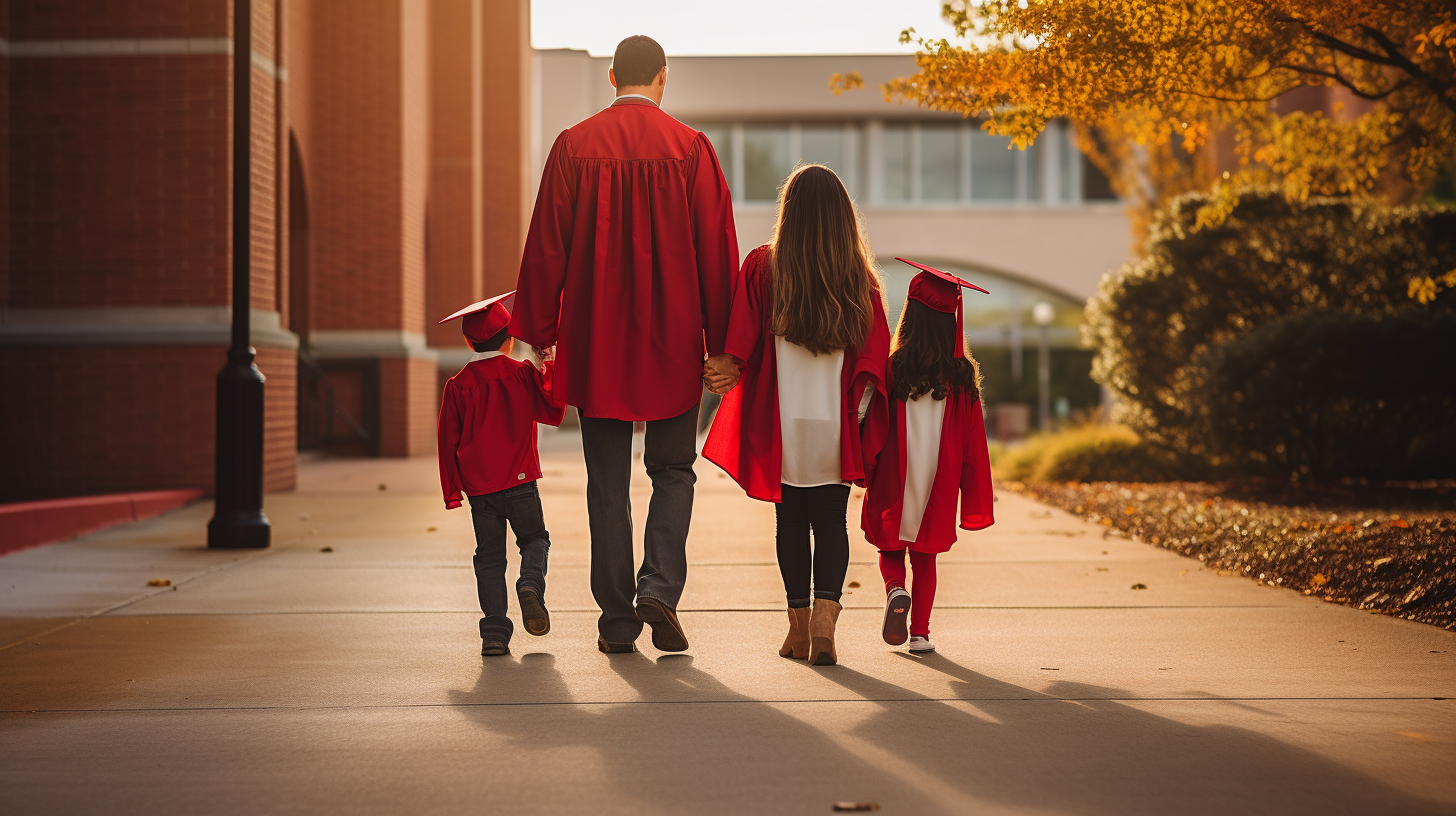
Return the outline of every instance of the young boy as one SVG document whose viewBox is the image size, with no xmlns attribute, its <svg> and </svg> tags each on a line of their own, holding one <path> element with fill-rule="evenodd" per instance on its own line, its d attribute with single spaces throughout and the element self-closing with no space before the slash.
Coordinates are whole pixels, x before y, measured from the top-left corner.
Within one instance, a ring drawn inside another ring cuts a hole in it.
<svg viewBox="0 0 1456 816">
<path fill-rule="evenodd" d="M 544 601 L 549 543 L 536 482 L 541 476 L 535 423 L 560 425 L 565 406 L 552 404 L 548 385 L 553 363 L 545 361 L 542 371 L 508 356 L 514 343 L 507 333 L 514 291 L 464 308 L 439 323 L 463 317 L 463 335 L 475 353 L 465 367 L 447 382 L 443 393 L 438 428 L 438 448 L 441 482 L 447 510 L 461 506 L 462 491 L 470 503 L 477 545 L 473 560 L 480 606 L 484 615 L 479 624 L 483 655 L 508 655 L 513 626 L 507 614 L 505 536 L 507 521 L 513 529 L 521 556 L 520 577 L 515 585 L 524 625 L 530 635 L 546 635 L 551 625 Z"/>
</svg>

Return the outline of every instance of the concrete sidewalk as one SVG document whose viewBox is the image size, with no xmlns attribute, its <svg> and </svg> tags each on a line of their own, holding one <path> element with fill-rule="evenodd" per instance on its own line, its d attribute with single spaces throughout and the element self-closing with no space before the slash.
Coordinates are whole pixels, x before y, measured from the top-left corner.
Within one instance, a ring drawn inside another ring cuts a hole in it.
<svg viewBox="0 0 1456 816">
<path fill-rule="evenodd" d="M 547 598 L 554 630 L 542 639 L 517 631 L 510 658 L 479 657 L 468 512 L 442 510 L 433 459 L 320 461 L 303 465 L 298 492 L 267 497 L 276 546 L 264 552 L 210 552 L 203 548 L 209 504 L 0 559 L 0 808 L 6 814 L 512 813 L 827 814 L 835 801 L 877 802 L 885 814 L 1456 814 L 1456 634 L 1357 611 L 1213 573 L 1169 551 L 1116 538 L 1070 516 L 1003 492 L 991 531 L 966 535 L 942 563 L 933 634 L 940 654 L 916 659 L 878 640 L 882 595 L 872 548 L 856 536 L 841 629 L 841 666 L 821 669 L 776 657 L 786 623 L 773 549 L 773 507 L 749 500 L 711 465 L 701 463 L 682 622 L 694 647 L 685 655 L 659 655 L 643 636 L 639 654 L 606 657 L 595 650 L 580 444 L 569 431 L 545 436 L 543 498 L 553 545 Z M 649 491 L 640 473 L 634 500 L 639 532 Z"/>
</svg>

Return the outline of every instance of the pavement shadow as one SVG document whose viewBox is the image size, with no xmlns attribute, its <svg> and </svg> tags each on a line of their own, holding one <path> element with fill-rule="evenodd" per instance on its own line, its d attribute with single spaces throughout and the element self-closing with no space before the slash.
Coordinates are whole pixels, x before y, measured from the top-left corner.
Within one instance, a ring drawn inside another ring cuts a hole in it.
<svg viewBox="0 0 1456 816">
<path fill-rule="evenodd" d="M 1061 681 L 1045 694 L 991 678 L 937 654 L 915 659 L 926 668 L 951 676 L 955 703 L 932 699 L 840 665 L 823 675 L 858 696 L 878 704 L 881 711 L 858 724 L 854 731 L 970 798 L 1017 807 L 1095 816 L 1166 812 L 1172 802 L 1182 814 L 1272 813 L 1369 814 L 1451 814 L 1451 806 L 1415 797 L 1329 759 L 1251 730 L 1223 725 L 1193 725 L 1166 718 L 1121 701 L 1134 694 L 1091 685 Z"/>
<path fill-rule="evenodd" d="M 669 655 L 653 660 L 640 653 L 603 657 L 602 671 L 615 672 L 639 694 L 636 702 L 567 702 L 545 705 L 479 705 L 468 701 L 488 699 L 500 684 L 528 683 L 534 687 L 532 698 L 571 701 L 572 695 L 551 654 L 529 654 L 516 659 L 486 661 L 475 690 L 453 693 L 465 715 L 491 736 L 491 756 L 571 757 L 575 767 L 547 770 L 555 794 L 564 796 L 583 776 L 592 779 L 590 787 L 571 799 L 574 811 L 595 802 L 608 812 L 673 813 L 786 813 L 827 812 L 832 801 L 894 801 L 898 813 L 938 814 L 955 812 L 840 745 L 813 722 L 815 716 L 833 716 L 832 709 L 820 703 L 772 704 L 745 697 L 694 666 L 689 655 Z M 508 772 L 507 766 L 497 762 L 493 772 Z"/>
</svg>

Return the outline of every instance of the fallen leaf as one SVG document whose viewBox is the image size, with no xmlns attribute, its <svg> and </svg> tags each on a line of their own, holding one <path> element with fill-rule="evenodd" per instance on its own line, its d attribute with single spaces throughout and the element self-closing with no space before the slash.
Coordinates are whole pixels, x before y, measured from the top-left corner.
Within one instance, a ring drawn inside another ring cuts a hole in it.
<svg viewBox="0 0 1456 816">
<path fill-rule="evenodd" d="M 148 581 L 148 586 L 161 587 L 171 586 L 172 584 L 171 579 L 161 578 L 153 579 Z"/>
<path fill-rule="evenodd" d="M 427 532 L 428 532 L 432 533 L 437 531 L 439 529 L 435 526 L 431 526 L 427 528 Z"/>
<path fill-rule="evenodd" d="M 858 802 L 840 801 L 833 804 L 833 811 L 838 812 L 860 812 L 877 811 L 881 808 L 878 803 L 870 802 Z"/>
<path fill-rule="evenodd" d="M 1132 515 L 1135 513 L 1135 509 L 1130 506 L 1124 509 L 1124 515 Z"/>
<path fill-rule="evenodd" d="M 1372 566 L 1378 568 L 1393 561 L 1393 557 L 1388 556 L 1376 559 L 1372 562 Z"/>
<path fill-rule="evenodd" d="M 1310 583 L 1313 588 L 1319 588 L 1329 582 L 1329 578 L 1321 573 L 1317 573 L 1311 578 Z"/>
<path fill-rule="evenodd" d="M 1397 518 L 1392 520 L 1390 523 L 1390 527 L 1401 528 L 1409 528 L 1409 523 L 1402 519 Z"/>
<path fill-rule="evenodd" d="M 331 546 L 325 546 L 320 549 L 320 552 L 327 553 L 335 552 Z"/>
<path fill-rule="evenodd" d="M 1096 571 L 1101 572 L 1108 572 L 1110 568 L 1096 568 Z"/>
<path fill-rule="evenodd" d="M 1136 583 L 1131 586 L 1131 589 L 1136 590 L 1145 590 L 1148 588 L 1146 584 L 1140 583 Z"/>
<path fill-rule="evenodd" d="M 1049 671 L 1059 671 L 1059 668 L 1043 667 L 1041 667 L 1040 670 Z"/>
<path fill-rule="evenodd" d="M 379 491 L 383 491 L 387 490 L 387 486 L 385 483 L 381 483 L 377 486 Z"/>
<path fill-rule="evenodd" d="M 849 588 L 858 588 L 862 585 L 857 581 L 851 581 L 847 584 Z"/>
<path fill-rule="evenodd" d="M 309 521 L 311 518 L 311 514 L 306 512 L 300 514 L 299 519 L 302 521 Z"/>
</svg>

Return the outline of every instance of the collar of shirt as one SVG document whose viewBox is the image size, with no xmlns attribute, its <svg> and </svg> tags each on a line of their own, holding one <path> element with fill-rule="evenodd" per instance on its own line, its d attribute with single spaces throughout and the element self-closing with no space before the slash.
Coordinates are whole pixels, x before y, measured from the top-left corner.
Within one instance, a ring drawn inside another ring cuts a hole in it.
<svg viewBox="0 0 1456 816">
<path fill-rule="evenodd" d="M 473 362 L 495 358 L 503 355 L 503 352 L 496 350 L 497 351 L 475 352 L 470 359 L 469 362 Z"/>
<path fill-rule="evenodd" d="M 659 104 L 647 96 L 639 94 L 624 94 L 616 97 L 614 104 L 616 100 L 629 99 L 641 99 L 653 104 L 655 107 Z"/>
</svg>

